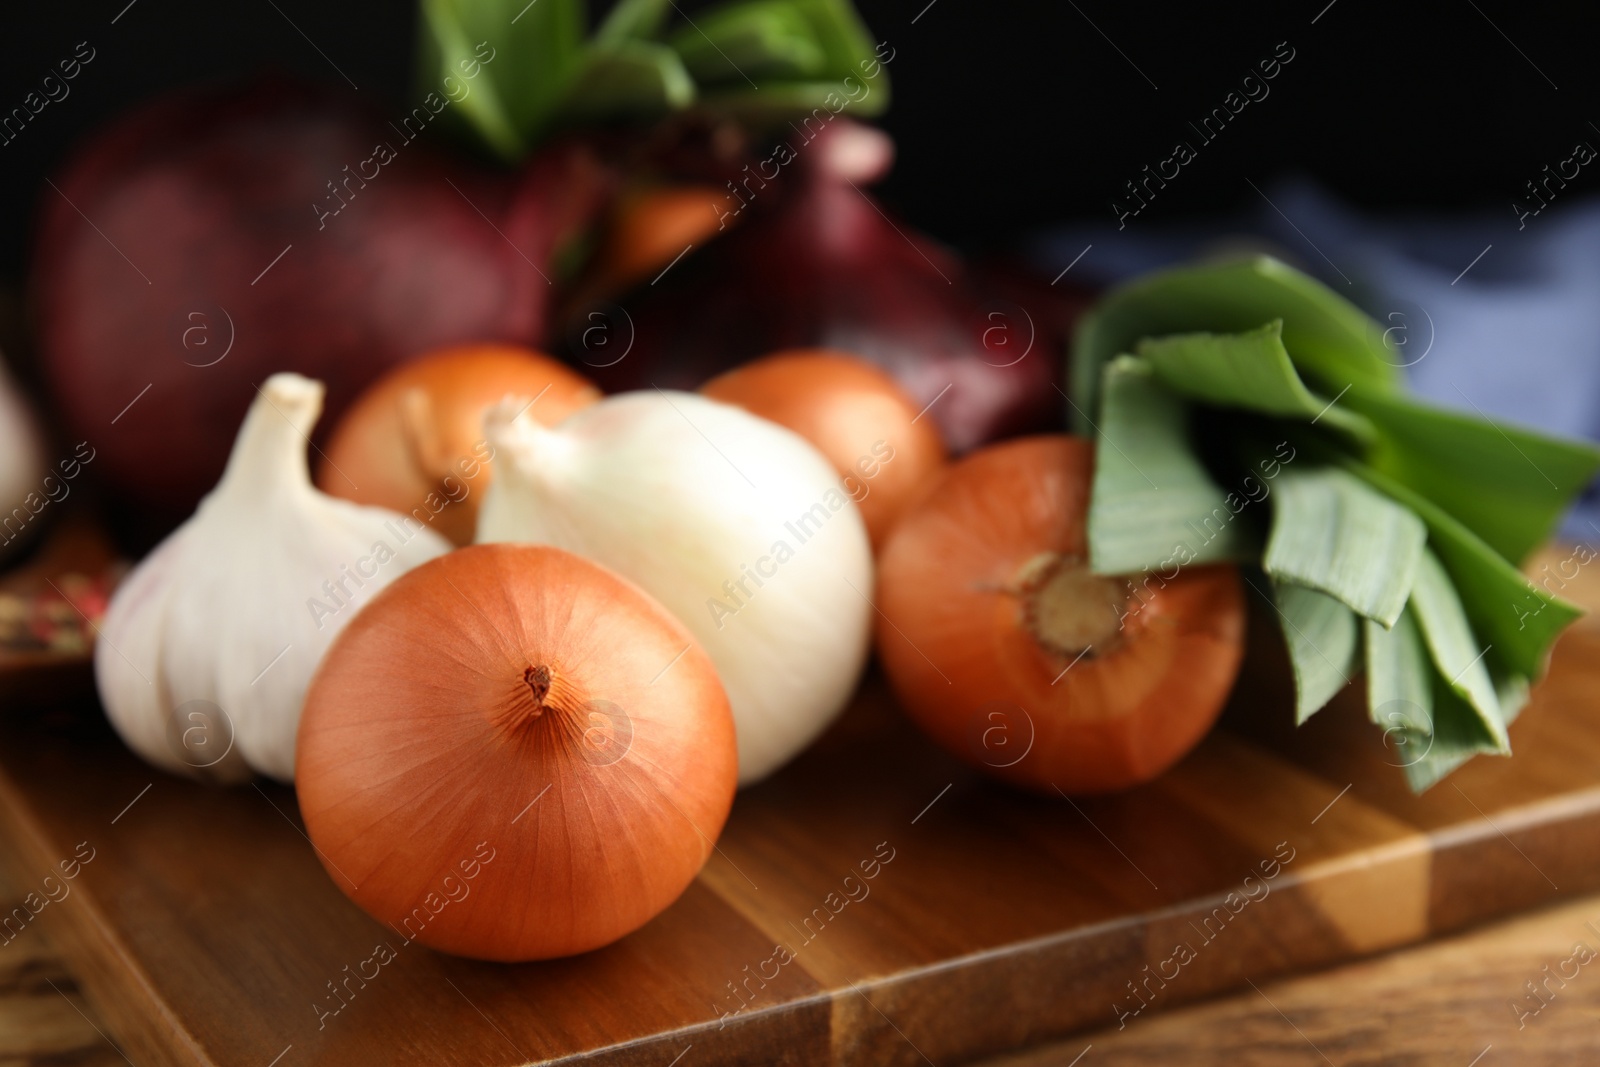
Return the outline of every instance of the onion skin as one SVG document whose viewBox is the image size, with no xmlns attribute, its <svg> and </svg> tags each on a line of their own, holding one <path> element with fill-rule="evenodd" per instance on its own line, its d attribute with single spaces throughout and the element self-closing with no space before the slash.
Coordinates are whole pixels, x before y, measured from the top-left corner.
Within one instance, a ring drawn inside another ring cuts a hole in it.
<svg viewBox="0 0 1600 1067">
<path fill-rule="evenodd" d="M 318 461 L 316 483 L 325 493 L 430 519 L 433 527 L 459 546 L 472 542 L 481 497 L 491 478 L 490 449 L 483 433 L 483 411 L 508 395 L 537 399 L 528 412 L 547 426 L 600 399 L 598 388 L 553 358 L 520 346 L 487 343 L 452 347 L 432 352 L 391 370 L 361 394 L 338 425 Z"/>
<path fill-rule="evenodd" d="M 653 599 L 612 572 L 561 550 L 538 546 L 486 545 L 463 548 L 407 574 L 374 599 L 336 640 L 311 685 L 299 735 L 297 790 L 307 831 L 332 879 L 362 908 L 403 935 L 445 952 L 498 962 L 543 959 L 589 951 L 635 930 L 676 900 L 705 862 L 730 810 L 736 781 L 736 748 L 729 704 L 708 658 L 683 627 Z M 469 883 L 460 867 L 481 845 L 495 854 Z M 460 885 L 470 892 L 433 913 L 424 900 Z M 532 717 L 539 667 L 549 667 L 544 712 Z M 425 922 L 406 922 L 421 905 Z M 594 707 L 621 709 L 599 716 Z"/>
<path fill-rule="evenodd" d="M 1190 566 L 1166 577 L 1080 578 L 1073 586 L 1074 623 L 1097 645 L 1074 664 L 1078 649 L 1040 643 L 1038 615 L 1018 575 L 1047 552 L 1069 563 L 1087 559 L 1086 520 L 1093 467 L 1093 445 L 1081 438 L 1052 435 L 1020 439 L 985 449 L 954 465 L 896 529 L 880 559 L 878 648 L 893 687 L 911 717 L 940 745 L 980 770 L 1028 789 L 1052 795 L 1108 792 L 1150 781 L 1184 756 L 1210 729 L 1227 699 L 1244 653 L 1245 610 L 1240 581 L 1233 566 Z"/>
<path fill-rule="evenodd" d="M 913 503 L 947 464 L 943 442 L 931 419 L 921 420 L 917 409 L 891 377 L 872 365 L 846 353 L 825 349 L 799 349 L 776 353 L 716 377 L 698 390 L 704 396 L 740 407 L 798 433 L 816 446 L 845 480 L 847 491 L 856 501 L 875 551 L 881 547 L 893 526 L 909 504 Z"/>
<path fill-rule="evenodd" d="M 234 433 L 260 382 L 273 372 L 292 369 L 327 383 L 329 426 L 361 389 L 386 368 L 441 345 L 483 338 L 535 344 L 546 329 L 552 257 L 598 209 L 610 187 L 608 174 L 585 147 L 552 145 L 515 176 L 477 170 L 431 152 L 422 141 L 407 142 L 381 115 L 361 109 L 343 92 L 266 79 L 238 88 L 178 92 L 143 105 L 90 139 L 41 195 L 32 279 L 43 365 L 72 432 L 104 444 L 96 470 L 142 509 L 175 519 L 186 515 L 220 475 Z M 391 145 L 395 158 L 377 167 L 374 145 Z M 334 217 L 318 217 L 341 203 L 329 183 L 349 202 Z"/>
</svg>

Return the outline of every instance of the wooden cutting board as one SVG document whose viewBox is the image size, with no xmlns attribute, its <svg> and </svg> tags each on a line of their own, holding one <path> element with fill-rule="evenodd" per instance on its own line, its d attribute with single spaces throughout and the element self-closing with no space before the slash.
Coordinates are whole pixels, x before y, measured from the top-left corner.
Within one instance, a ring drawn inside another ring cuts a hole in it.
<svg viewBox="0 0 1600 1067">
<path fill-rule="evenodd" d="M 1134 1021 L 1219 990 L 1388 948 L 1600 885 L 1600 633 L 1578 628 L 1561 641 L 1549 677 L 1512 731 L 1515 759 L 1479 759 L 1422 797 L 1413 797 L 1353 690 L 1299 731 L 1291 730 L 1283 677 L 1251 669 L 1222 728 L 1161 781 L 1120 796 L 1093 799 L 1033 798 L 987 783 L 919 738 L 874 679 L 824 741 L 773 779 L 741 794 L 718 849 L 700 878 L 666 914 L 623 942 L 577 959 L 509 967 L 452 959 L 404 941 L 357 910 L 324 874 L 301 830 L 292 791 L 274 786 L 217 789 L 164 776 L 129 756 L 82 697 L 0 714 L 0 834 L 21 891 L 69 893 L 0 938 L 1 953 L 46 925 L 132 1063 L 262 1067 L 567 1063 L 704 1067 L 725 1064 L 944 1065 L 1074 1031 Z M 77 877 L 45 882 L 64 860 Z"/>
</svg>

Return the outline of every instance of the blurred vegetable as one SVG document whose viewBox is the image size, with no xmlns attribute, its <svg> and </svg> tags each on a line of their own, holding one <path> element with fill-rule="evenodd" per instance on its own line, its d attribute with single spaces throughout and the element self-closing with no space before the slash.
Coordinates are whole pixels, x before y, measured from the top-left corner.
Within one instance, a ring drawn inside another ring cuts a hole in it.
<svg viewBox="0 0 1600 1067">
<path fill-rule="evenodd" d="M 415 570 L 374 599 L 331 648 L 310 689 L 299 746 L 298 796 L 307 831 L 330 876 L 357 904 L 404 937 L 446 952 L 501 961 L 543 959 L 596 949 L 638 928 L 674 901 L 702 867 L 730 810 L 735 788 L 735 740 L 727 701 L 708 656 L 664 607 L 612 572 L 555 548 L 498 545 L 467 547 Z"/>
<path fill-rule="evenodd" d="M 316 483 L 324 492 L 359 503 L 377 505 L 413 517 L 459 545 L 472 542 L 481 497 L 490 480 L 493 451 L 483 433 L 484 411 L 507 396 L 531 397 L 530 414 L 546 425 L 556 424 L 572 412 L 599 399 L 599 390 L 562 364 L 531 350 L 510 345 L 472 344 L 437 350 L 391 371 L 364 391 L 335 429 L 317 466 Z"/>
<path fill-rule="evenodd" d="M 266 380 L 241 427 L 224 476 L 194 514 L 134 569 L 113 596 L 95 650 L 95 673 L 102 704 L 115 729 L 140 756 L 162 769 L 198 777 L 240 782 L 259 772 L 287 781 L 294 777 L 295 738 L 306 688 L 326 646 L 371 595 L 406 570 L 450 549 L 444 538 L 395 513 L 325 496 L 311 486 L 305 462 L 306 441 L 321 409 L 321 384 L 287 372 Z"/>
<path fill-rule="evenodd" d="M 1089 522 L 1090 560 L 1097 574 L 1162 568 L 1180 554 L 1192 561 L 1257 560 L 1269 578 L 1297 683 L 1297 719 L 1303 722 L 1355 676 L 1364 651 L 1370 712 L 1400 756 L 1413 789 L 1424 790 L 1476 753 L 1509 753 L 1507 728 L 1547 663 L 1550 645 L 1580 610 L 1530 583 L 1513 564 L 1546 539 L 1569 502 L 1600 470 L 1600 449 L 1413 402 L 1399 390 L 1400 356 L 1387 342 L 1383 328 L 1336 294 L 1275 260 L 1262 258 L 1159 272 L 1114 291 L 1081 323 L 1073 358 L 1074 412 L 1079 424 L 1097 426 L 1100 442 Z M 1235 521 L 1251 504 L 1272 497 L 1271 520 L 1259 514 Z"/>
<path fill-rule="evenodd" d="M 488 41 L 497 56 L 482 88 L 452 115 L 452 124 L 467 127 L 503 160 L 518 161 L 555 131 L 578 124 L 645 122 L 691 107 L 762 124 L 827 108 L 835 113 L 847 106 L 860 116 L 878 115 L 888 104 L 888 86 L 870 35 L 848 0 L 732 0 L 689 17 L 668 0 L 621 0 L 585 41 L 586 5 L 580 0 L 422 0 L 418 84 L 426 92 L 482 58 L 476 44 Z M 873 93 L 861 92 L 863 76 L 878 82 Z M 681 18 L 669 27 L 672 12 Z"/>
<path fill-rule="evenodd" d="M 219 476 L 234 430 L 264 377 L 285 369 L 325 379 L 333 418 L 377 374 L 420 352 L 469 339 L 535 343 L 545 329 L 553 256 L 595 213 L 609 188 L 605 170 L 578 146 L 551 147 L 514 180 L 445 162 L 414 141 L 434 105 L 418 106 L 397 128 L 357 108 L 341 93 L 262 81 L 247 88 L 175 94 L 146 105 L 91 139 L 43 194 L 33 277 L 44 363 L 71 430 L 100 444 L 105 478 L 142 507 L 182 515 Z M 482 70 L 467 99 L 482 89 Z"/>
<path fill-rule="evenodd" d="M 724 199 L 725 220 L 739 225 L 689 254 L 625 303 L 634 325 L 634 344 L 626 359 L 593 370 L 602 387 L 615 390 L 649 387 L 694 388 L 713 375 L 767 352 L 791 348 L 835 348 L 861 356 L 886 370 L 939 427 L 950 450 L 962 452 L 995 437 L 1057 425 L 1060 396 L 1052 386 L 1060 365 L 1049 355 L 1048 314 L 993 295 L 947 251 L 890 219 L 859 185 L 884 173 L 893 149 L 884 135 L 838 117 L 815 131 L 810 123 L 746 176 Z"/>
<path fill-rule="evenodd" d="M 874 548 L 880 548 L 898 518 L 945 466 L 945 450 L 931 420 L 920 421 L 917 410 L 893 381 L 876 368 L 845 353 L 822 350 L 798 350 L 771 355 L 718 376 L 700 388 L 701 395 L 735 405 L 796 432 L 816 446 L 843 478 L 841 487 L 857 502 Z"/>
<path fill-rule="evenodd" d="M 693 184 L 639 183 L 618 195 L 593 258 L 567 302 L 582 315 L 592 315 L 596 305 L 622 296 L 627 290 L 651 280 L 689 248 L 703 243 L 720 229 L 722 194 L 712 186 Z M 575 326 L 580 330 L 589 328 L 596 319 L 582 318 Z"/>
<path fill-rule="evenodd" d="M 1231 566 L 1209 566 L 1124 579 L 1093 575 L 1087 565 L 1086 517 L 1095 448 L 1081 437 L 1039 436 L 990 446 L 958 462 L 898 525 L 881 557 L 877 646 L 896 693 L 911 717 L 952 754 L 996 777 L 1045 793 L 1089 793 L 1121 789 L 1150 780 L 1176 762 L 1204 736 L 1225 704 L 1244 652 L 1244 602 L 1238 576 Z"/>
<path fill-rule="evenodd" d="M 699 15 L 693 24 L 678 29 L 668 40 L 701 86 L 702 106 L 755 119 L 777 120 L 791 113 L 809 114 L 819 109 L 835 112 L 847 106 L 856 117 L 880 115 L 888 106 L 888 83 L 879 61 L 883 58 L 849 0 L 730 0 Z M 874 82 L 872 93 L 858 93 L 864 79 Z"/>
<path fill-rule="evenodd" d="M 28 401 L 0 361 L 0 560 L 24 543 L 34 516 L 43 511 L 52 495 L 44 481 L 47 472 L 44 444 L 41 428 Z"/>
<path fill-rule="evenodd" d="M 545 543 L 585 555 L 637 583 L 680 618 L 709 653 L 728 692 L 738 730 L 739 780 L 746 785 L 766 776 L 809 744 L 846 704 L 853 692 L 868 654 L 873 558 L 861 516 L 824 456 L 797 434 L 734 407 L 694 395 L 656 390 L 610 397 L 547 429 L 519 411 L 522 401 L 508 401 L 491 412 L 485 428 L 496 451 L 496 474 L 480 513 L 479 540 Z"/>
</svg>

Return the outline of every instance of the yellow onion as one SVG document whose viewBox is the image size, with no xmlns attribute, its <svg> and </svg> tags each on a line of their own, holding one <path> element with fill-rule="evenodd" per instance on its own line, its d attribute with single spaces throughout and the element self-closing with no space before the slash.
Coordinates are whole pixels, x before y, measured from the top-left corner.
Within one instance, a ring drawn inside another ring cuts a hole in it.
<svg viewBox="0 0 1600 1067">
<path fill-rule="evenodd" d="M 491 449 L 482 432 L 483 411 L 509 394 L 534 399 L 527 413 L 548 426 L 600 398 L 597 388 L 549 356 L 516 345 L 483 343 L 441 349 L 396 368 L 367 388 L 338 423 L 318 463 L 316 482 L 324 492 L 360 503 L 380 506 L 409 515 L 460 545 L 472 541 L 479 503 L 490 478 Z"/>
<path fill-rule="evenodd" d="M 332 645 L 308 692 L 299 740 L 297 789 L 306 829 L 330 875 L 357 904 L 401 935 L 446 952 L 503 962 L 556 957 L 600 947 L 638 928 L 676 899 L 703 865 L 729 812 L 736 782 L 736 748 L 729 704 L 708 656 L 664 607 L 612 571 L 555 548 L 488 544 L 458 550 L 404 576 L 372 601 Z"/>
</svg>

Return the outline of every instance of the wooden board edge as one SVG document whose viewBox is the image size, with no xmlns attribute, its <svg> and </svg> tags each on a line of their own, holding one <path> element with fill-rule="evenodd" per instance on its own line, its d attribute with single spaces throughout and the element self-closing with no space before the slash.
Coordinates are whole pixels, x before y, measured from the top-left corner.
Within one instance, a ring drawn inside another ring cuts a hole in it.
<svg viewBox="0 0 1600 1067">
<path fill-rule="evenodd" d="M 1430 832 L 1435 864 L 1446 872 L 1433 880 L 1429 903 L 1430 936 L 1453 933 L 1588 893 L 1600 892 L 1600 868 L 1592 860 L 1600 854 L 1600 785 L 1502 810 L 1480 822 L 1466 822 Z M 1491 881 L 1487 875 L 1501 863 L 1514 877 Z"/>
<path fill-rule="evenodd" d="M 35 921 L 43 921 L 50 937 L 89 1002 L 126 1047 L 114 1046 L 126 1056 L 131 1053 L 143 1065 L 155 1064 L 176 1067 L 220 1067 L 195 1042 L 114 932 L 94 894 L 86 885 L 80 885 L 58 905 L 44 908 Z M 0 852 L 27 888 L 32 870 L 53 870 L 63 857 L 55 856 L 36 828 L 38 822 L 30 817 L 26 803 L 5 776 L 0 773 Z M 185 1050 L 187 1058 L 174 1057 L 173 1049 Z"/>
</svg>

